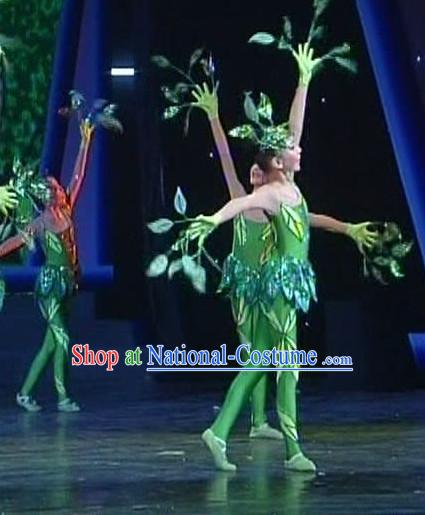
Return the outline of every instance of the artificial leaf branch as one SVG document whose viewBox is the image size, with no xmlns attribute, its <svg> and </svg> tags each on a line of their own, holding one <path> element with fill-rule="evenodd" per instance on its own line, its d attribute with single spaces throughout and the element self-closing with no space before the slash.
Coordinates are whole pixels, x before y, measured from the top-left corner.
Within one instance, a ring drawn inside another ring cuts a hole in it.
<svg viewBox="0 0 425 515">
<path fill-rule="evenodd" d="M 371 224 L 371 228 L 379 233 L 378 239 L 370 249 L 363 247 L 360 248 L 363 258 L 363 273 L 365 277 L 374 279 L 384 285 L 388 284 L 388 280 L 392 277 L 398 279 L 404 277 L 402 262 L 411 250 L 413 246 L 413 242 L 404 240 L 400 229 L 396 223 L 390 222 L 376 222 Z"/>
<path fill-rule="evenodd" d="M 202 263 L 202 258 L 205 258 L 217 271 L 222 272 L 216 261 L 207 251 L 202 244 L 194 249 L 191 243 L 189 233 L 184 229 L 180 231 L 176 240 L 167 252 L 157 255 L 150 263 L 146 271 L 147 277 L 159 277 L 167 272 L 168 279 L 172 279 L 176 273 L 181 272 L 189 279 L 194 289 L 201 293 L 205 293 L 206 289 L 206 271 Z M 196 219 L 187 217 L 187 201 L 179 186 L 174 197 L 174 209 L 182 218 L 178 220 L 172 220 L 165 218 L 161 218 L 147 224 L 149 230 L 155 234 L 163 234 L 168 232 L 174 227 L 183 224 L 189 224 Z"/>
<path fill-rule="evenodd" d="M 104 99 L 96 99 L 93 103 L 91 109 L 87 109 L 85 97 L 76 90 L 72 90 L 69 92 L 70 100 L 70 106 L 60 108 L 58 113 L 64 116 L 69 116 L 76 114 L 81 125 L 84 124 L 94 127 L 98 127 L 99 126 L 112 131 L 122 133 L 123 131 L 123 126 L 116 116 L 117 105 L 110 103 Z"/>
<path fill-rule="evenodd" d="M 206 58 L 204 48 L 198 48 L 190 55 L 187 72 L 176 66 L 167 58 L 161 55 L 156 55 L 151 57 L 151 61 L 160 68 L 172 70 L 177 73 L 181 80 L 176 83 L 171 87 L 164 85 L 160 88 L 164 97 L 171 105 L 166 108 L 163 113 L 163 119 L 166 120 L 173 118 L 187 109 L 184 125 L 184 133 L 187 134 L 189 129 L 190 117 L 193 107 L 191 92 L 197 87 L 196 74 L 201 72 L 202 76 L 200 82 L 207 81 L 213 90 L 216 88 L 215 77 L 215 65 L 211 54 Z"/>
<path fill-rule="evenodd" d="M 279 50 L 291 52 L 294 56 L 296 53 L 296 45 L 294 41 L 292 22 L 289 17 L 284 16 L 281 35 L 277 37 L 267 32 L 259 32 L 255 34 L 249 39 L 249 43 L 253 43 L 263 45 L 275 45 Z M 352 73 L 357 73 L 357 64 L 355 60 L 350 57 L 351 51 L 351 46 L 347 43 L 343 43 L 342 45 L 335 47 L 320 57 L 320 63 L 314 68 L 314 73 L 318 71 L 325 62 L 332 62 L 346 70 Z M 310 47 L 325 39 L 326 33 L 326 27 L 323 23 L 323 16 L 331 0 L 314 0 L 313 5 L 314 13 L 306 41 Z"/>
</svg>

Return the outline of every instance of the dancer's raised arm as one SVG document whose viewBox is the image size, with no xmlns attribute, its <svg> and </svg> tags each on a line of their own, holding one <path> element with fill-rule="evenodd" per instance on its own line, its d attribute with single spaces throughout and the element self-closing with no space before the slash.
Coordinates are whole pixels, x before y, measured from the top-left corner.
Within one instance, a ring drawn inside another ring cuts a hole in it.
<svg viewBox="0 0 425 515">
<path fill-rule="evenodd" d="M 81 139 L 79 151 L 75 163 L 72 177 L 68 186 L 67 190 L 70 200 L 70 206 L 72 210 L 79 195 L 86 173 L 87 169 L 89 152 L 91 147 L 92 139 L 94 131 L 94 125 L 86 120 L 82 120 L 80 127 Z"/>
<path fill-rule="evenodd" d="M 202 87 L 198 85 L 192 93 L 196 101 L 193 105 L 203 110 L 207 115 L 209 120 L 215 143 L 219 156 L 224 176 L 231 199 L 247 195 L 246 191 L 242 184 L 238 178 L 226 135 L 223 129 L 219 115 L 217 90 L 218 84 L 214 89 L 210 90 L 207 84 L 203 83 Z"/>
<path fill-rule="evenodd" d="M 314 59 L 314 50 L 310 48 L 308 42 L 303 45 L 298 45 L 298 51 L 292 53 L 297 63 L 299 72 L 299 82 L 291 105 L 289 119 L 289 127 L 294 139 L 294 145 L 299 146 L 301 139 L 303 130 L 307 97 L 309 84 L 311 80 L 313 71 L 320 61 L 320 58 Z"/>
</svg>

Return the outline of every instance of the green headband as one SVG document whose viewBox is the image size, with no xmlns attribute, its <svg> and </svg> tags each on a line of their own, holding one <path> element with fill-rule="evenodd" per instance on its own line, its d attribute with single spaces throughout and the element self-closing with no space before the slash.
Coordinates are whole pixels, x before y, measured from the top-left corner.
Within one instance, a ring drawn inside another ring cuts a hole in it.
<svg viewBox="0 0 425 515">
<path fill-rule="evenodd" d="M 294 141 L 287 122 L 275 125 L 273 119 L 273 107 L 270 99 L 265 93 L 260 93 L 260 99 L 257 106 L 251 97 L 251 92 L 245 92 L 244 108 L 245 114 L 251 123 L 244 124 L 229 131 L 231 137 L 247 140 L 254 145 L 258 147 L 259 150 L 264 151 L 270 150 L 275 151 L 280 151 L 288 148 L 292 148 Z"/>
</svg>

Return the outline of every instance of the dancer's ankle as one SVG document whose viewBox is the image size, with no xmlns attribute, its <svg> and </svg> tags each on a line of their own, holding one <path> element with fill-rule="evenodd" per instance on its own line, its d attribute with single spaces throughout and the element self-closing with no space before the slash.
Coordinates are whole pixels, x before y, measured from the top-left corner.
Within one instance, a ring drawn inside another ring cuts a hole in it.
<svg viewBox="0 0 425 515">
<path fill-rule="evenodd" d="M 214 425 L 209 428 L 210 430 L 218 440 L 225 444 L 226 444 L 227 440 L 227 435 L 224 434 L 214 427 Z"/>
<path fill-rule="evenodd" d="M 292 441 L 286 441 L 286 459 L 289 460 L 298 454 L 303 452 L 302 451 L 300 446 L 298 443 L 291 440 Z"/>
</svg>

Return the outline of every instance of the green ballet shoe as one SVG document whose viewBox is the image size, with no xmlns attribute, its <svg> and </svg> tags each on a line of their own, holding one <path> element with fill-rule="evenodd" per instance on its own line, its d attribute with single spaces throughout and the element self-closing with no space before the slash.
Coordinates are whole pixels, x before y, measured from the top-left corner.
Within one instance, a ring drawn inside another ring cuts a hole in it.
<svg viewBox="0 0 425 515">
<path fill-rule="evenodd" d="M 16 396 L 16 401 L 17 405 L 29 412 L 38 412 L 43 409 L 42 408 L 36 401 L 29 396 L 18 393 Z"/>
<path fill-rule="evenodd" d="M 236 465 L 232 464 L 227 460 L 226 451 L 226 444 L 227 443 L 215 436 L 211 429 L 207 429 L 202 435 L 202 439 L 210 451 L 214 460 L 216 467 L 220 470 L 228 472 L 233 472 L 237 469 Z"/>
<path fill-rule="evenodd" d="M 63 412 L 71 413 L 73 412 L 77 412 L 81 411 L 79 406 L 75 401 L 71 401 L 71 399 L 67 398 L 62 401 L 58 402 L 57 407 L 58 411 Z"/>
<path fill-rule="evenodd" d="M 283 440 L 283 436 L 282 432 L 276 429 L 271 427 L 268 423 L 265 423 L 257 427 L 252 425 L 249 435 L 250 438 L 257 439 Z"/>
<path fill-rule="evenodd" d="M 290 459 L 284 461 L 284 468 L 291 471 L 311 473 L 312 472 L 316 472 L 316 466 L 313 461 L 309 459 L 301 452 L 295 455 Z"/>
</svg>

